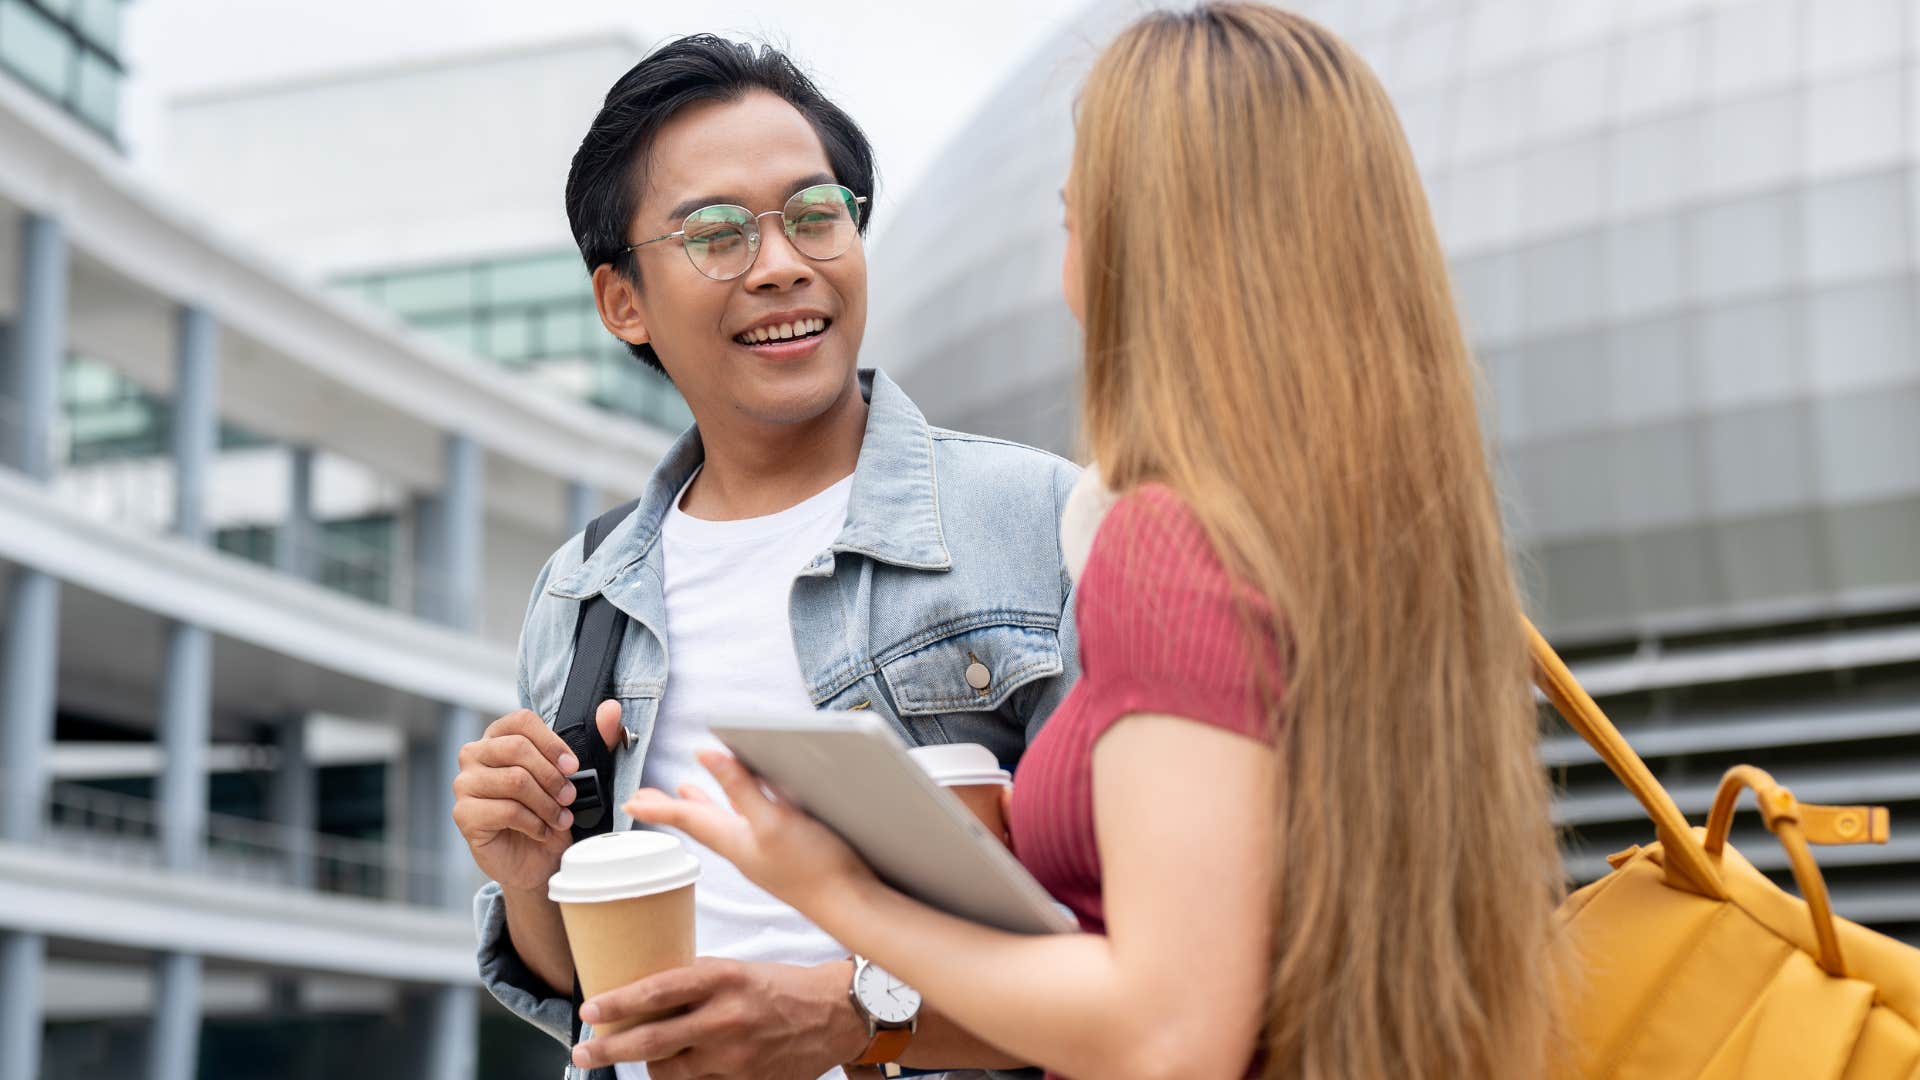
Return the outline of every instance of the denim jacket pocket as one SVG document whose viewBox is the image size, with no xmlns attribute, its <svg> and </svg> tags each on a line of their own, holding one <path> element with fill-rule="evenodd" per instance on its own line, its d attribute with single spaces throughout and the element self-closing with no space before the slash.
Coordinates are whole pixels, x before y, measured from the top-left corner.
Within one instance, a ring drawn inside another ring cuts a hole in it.
<svg viewBox="0 0 1920 1080">
<path fill-rule="evenodd" d="M 1015 691 L 1037 679 L 1059 676 L 1064 670 L 1057 630 L 1050 627 L 997 622 L 945 636 L 881 664 L 881 671 L 902 718 L 961 712 L 983 712 L 999 709 Z"/>
</svg>

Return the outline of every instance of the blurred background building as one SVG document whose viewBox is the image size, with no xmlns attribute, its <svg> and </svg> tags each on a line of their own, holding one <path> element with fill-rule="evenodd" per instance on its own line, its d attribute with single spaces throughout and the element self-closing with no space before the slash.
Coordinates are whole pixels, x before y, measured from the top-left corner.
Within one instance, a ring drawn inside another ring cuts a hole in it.
<svg viewBox="0 0 1920 1080">
<path fill-rule="evenodd" d="M 337 1074 L 465 1078 L 557 1072 L 558 1048 L 478 992 L 469 903 L 476 876 L 446 813 L 457 747 L 515 704 L 513 647 L 533 572 L 599 506 L 632 495 L 686 415 L 668 384 L 618 355 L 598 326 L 556 195 L 577 133 L 609 83 L 643 51 L 633 39 L 613 36 L 175 102 L 170 172 L 134 170 L 120 153 L 120 0 L 0 0 L 0 439 L 0 561 L 7 585 L 0 709 L 0 1076 L 299 1077 Z M 493 124 L 448 125 L 447 116 L 477 105 Z"/>
<path fill-rule="evenodd" d="M 1470 337 L 1489 375 L 1486 417 L 1535 614 L 1690 813 L 1704 816 L 1721 771 L 1735 760 L 1765 765 L 1808 801 L 1888 803 L 1904 827 L 1886 847 L 1837 848 L 1821 853 L 1840 913 L 1920 942 L 1920 663 L 1920 361 L 1915 324 L 1920 145 L 1920 3 L 1893 0 L 1304 0 L 1290 5 L 1353 41 L 1390 89 L 1423 171 Z M 1142 9 L 1131 0 L 1108 0 L 1015 71 L 905 202 L 873 263 L 876 314 L 865 345 L 941 423 L 1069 451 L 1074 447 L 1075 329 L 1059 301 L 1060 189 L 1070 159 L 1072 94 L 1097 45 Z M 1558 809 L 1581 880 L 1605 873 L 1604 855 L 1645 837 L 1643 813 L 1579 740 L 1560 732 L 1544 748 L 1566 785 Z M 1785 870 L 1778 844 L 1749 830 L 1735 838 L 1764 870 Z"/>
<path fill-rule="evenodd" d="M 0 1080 L 80 1076 L 460 1078 L 555 1074 L 555 1046 L 494 1008 L 473 981 L 468 861 L 445 816 L 455 748 L 512 703 L 513 641 L 537 565 L 594 510 L 633 494 L 686 412 L 668 385 L 626 358 L 597 325 L 557 197 L 574 141 L 603 90 L 644 48 L 631 33 L 601 33 L 205 89 L 163 103 L 167 136 L 149 165 L 127 160 L 123 0 L 0 0 L 0 723 Z M 1893 804 L 1894 843 L 1822 852 L 1840 913 L 1920 941 L 1920 812 L 1920 359 L 1914 333 L 1920 0 L 1304 0 L 1294 6 L 1352 39 L 1391 89 L 1424 172 L 1468 328 L 1488 372 L 1487 418 L 1536 615 L 1694 815 L 1730 761 L 1763 763 L 1810 800 Z M 914 184 L 881 202 L 865 358 L 898 376 L 936 422 L 1072 451 L 1078 336 L 1057 292 L 1072 94 L 1097 48 L 1146 4 L 1100 0 L 1017 62 L 1009 35 L 995 91 Z M 1575 739 L 1548 737 L 1576 875 L 1597 876 L 1605 853 L 1646 836 L 1637 807 Z M 1785 868 L 1769 840 L 1735 833 L 1763 869 Z"/>
</svg>

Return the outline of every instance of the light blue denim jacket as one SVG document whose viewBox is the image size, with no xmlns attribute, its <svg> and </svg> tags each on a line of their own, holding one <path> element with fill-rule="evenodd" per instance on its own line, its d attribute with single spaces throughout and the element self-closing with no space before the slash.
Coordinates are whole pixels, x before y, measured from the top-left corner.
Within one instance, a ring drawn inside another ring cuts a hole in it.
<svg viewBox="0 0 1920 1080">
<path fill-rule="evenodd" d="M 931 427 L 908 397 L 884 373 L 861 371 L 860 380 L 870 406 L 844 527 L 833 544 L 798 572 L 789 598 L 793 637 L 807 691 L 819 709 L 872 709 L 914 744 L 983 743 L 1010 769 L 1079 673 L 1070 590 L 1059 543 L 1060 512 L 1079 471 L 1063 459 L 1025 446 Z M 637 789 L 669 668 L 659 531 L 671 503 L 705 456 L 696 428 L 683 435 L 656 468 L 635 512 L 609 532 L 593 557 L 583 562 L 578 534 L 554 553 L 536 578 L 519 649 L 519 703 L 553 723 L 571 661 L 572 640 L 581 601 L 601 593 L 630 617 L 613 678 L 628 742 L 617 754 L 612 805 L 618 807 Z M 505 1007 L 565 1043 L 570 1037 L 571 1003 L 548 990 L 512 953 L 499 886 L 489 881 L 475 897 L 479 970 L 486 987 Z M 991 673 L 985 689 L 970 686 L 965 672 L 977 660 Z M 631 820 L 616 812 L 614 829 L 631 828 Z"/>
</svg>

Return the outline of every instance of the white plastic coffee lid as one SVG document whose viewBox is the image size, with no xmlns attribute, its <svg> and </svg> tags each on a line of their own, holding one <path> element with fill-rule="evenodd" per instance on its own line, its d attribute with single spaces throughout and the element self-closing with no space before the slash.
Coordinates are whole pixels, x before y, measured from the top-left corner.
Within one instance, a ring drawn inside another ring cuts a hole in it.
<svg viewBox="0 0 1920 1080">
<path fill-rule="evenodd" d="M 700 876 L 699 860 L 675 837 L 661 832 L 638 829 L 601 834 L 575 843 L 564 853 L 560 870 L 549 879 L 549 899 L 561 903 L 592 903 L 636 898 L 666 892 L 694 883 Z"/>
<path fill-rule="evenodd" d="M 982 744 L 959 744 L 933 745 L 914 748 L 908 752 L 922 768 L 939 784 L 950 787 L 994 784 L 1009 785 L 1013 782 L 1010 773 L 1000 767 L 992 751 Z"/>
</svg>

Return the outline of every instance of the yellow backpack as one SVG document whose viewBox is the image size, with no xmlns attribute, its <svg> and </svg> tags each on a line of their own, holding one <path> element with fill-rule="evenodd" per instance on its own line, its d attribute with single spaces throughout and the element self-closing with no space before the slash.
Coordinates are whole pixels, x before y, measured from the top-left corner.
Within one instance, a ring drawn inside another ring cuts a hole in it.
<svg viewBox="0 0 1920 1080">
<path fill-rule="evenodd" d="M 1569 995 L 1570 1055 L 1559 1076 L 1717 1080 L 1762 1077 L 1786 1080 L 1920 1080 L 1920 950 L 1835 916 L 1808 844 L 1886 843 L 1889 819 L 1885 807 L 1804 805 L 1761 769 L 1736 765 L 1723 778 L 1704 830 L 1691 827 L 1670 796 L 1536 630 L 1529 626 L 1536 684 L 1644 807 L 1655 825 L 1656 843 L 1613 854 L 1611 873 L 1571 894 L 1559 914 L 1578 958 Z M 1801 898 L 1776 887 L 1725 841 L 1737 799 L 1745 788 L 1754 789 L 1765 824 L 1786 849 Z"/>
</svg>

